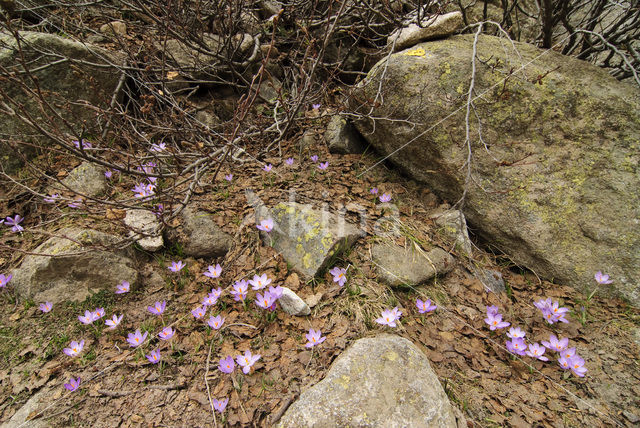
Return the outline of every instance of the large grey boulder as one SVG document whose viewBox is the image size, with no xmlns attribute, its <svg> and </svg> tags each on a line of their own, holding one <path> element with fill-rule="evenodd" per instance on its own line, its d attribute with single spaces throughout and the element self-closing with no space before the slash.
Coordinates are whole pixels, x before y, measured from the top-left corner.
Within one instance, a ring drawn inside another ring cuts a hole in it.
<svg viewBox="0 0 640 428">
<path fill-rule="evenodd" d="M 13 36 L 0 33 L 0 70 L 0 77 L 8 77 L 10 73 L 21 76 L 25 86 L 14 82 L 15 76 L 0 80 L 1 110 L 12 110 L 19 115 L 23 107 L 33 120 L 49 132 L 72 135 L 90 135 L 99 133 L 94 106 L 106 106 L 110 102 L 120 77 L 115 65 L 122 65 L 122 55 L 55 35 L 35 32 L 20 32 L 21 53 Z M 35 151 L 27 147 L 30 143 L 38 147 L 46 147 L 50 140 L 12 114 L 2 113 L 0 117 L 0 161 L 8 172 L 13 172 L 22 165 L 20 157 L 15 155 L 15 150 L 19 149 L 30 155 Z M 33 85 L 30 77 L 25 77 L 24 63 L 38 81 L 39 95 L 33 93 Z M 43 97 L 49 107 L 42 108 L 39 96 Z M 60 117 L 48 110 L 51 106 Z"/>
<path fill-rule="evenodd" d="M 593 275 L 598 269 L 611 275 L 616 288 L 636 304 L 640 304 L 639 280 L 640 264 L 640 145 L 640 90 L 618 81 L 602 70 L 585 62 L 516 42 L 517 53 L 501 39 L 483 35 L 479 40 L 474 93 L 483 95 L 474 99 L 474 115 L 470 122 L 472 143 L 471 174 L 463 210 L 468 222 L 479 237 L 506 253 L 517 263 L 531 269 L 543 277 L 581 287 L 594 285 Z M 363 136 L 380 152 L 443 199 L 457 202 L 464 192 L 469 152 L 465 142 L 465 109 L 471 73 L 473 35 L 462 35 L 418 45 L 425 52 L 400 52 L 391 56 L 388 65 L 380 62 L 356 90 L 353 100 L 374 99 L 380 85 L 379 76 L 385 74 L 382 86 L 383 102 L 371 115 L 390 120 L 361 120 L 355 124 Z M 478 132 L 476 114 L 482 123 L 483 144 L 477 138 Z M 411 120 L 417 126 L 404 125 L 392 119 Z"/>
<path fill-rule="evenodd" d="M 378 243 L 372 247 L 372 255 L 379 278 L 388 285 L 396 287 L 418 285 L 424 283 L 438 275 L 444 275 L 452 269 L 454 264 L 454 259 L 449 253 L 437 247 L 425 253 L 422 249 L 400 247 L 394 244 Z"/>
<path fill-rule="evenodd" d="M 274 229 L 268 234 L 263 232 L 263 238 L 266 243 L 272 245 L 293 267 L 297 271 L 308 278 L 313 277 L 326 267 L 331 260 L 350 247 L 363 232 L 336 214 L 313 208 L 309 205 L 290 202 L 279 204 L 269 210 L 264 207 L 257 207 L 258 224 L 263 219 L 270 218 L 274 219 Z"/>
<path fill-rule="evenodd" d="M 394 335 L 381 335 L 374 338 L 359 339 L 334 362 L 323 380 L 300 394 L 300 398 L 289 407 L 277 427 L 378 427 L 382 428 L 409 427 L 429 427 L 438 428 L 466 426 L 462 417 L 458 426 L 454 410 L 423 352 L 407 339 Z"/>
<path fill-rule="evenodd" d="M 195 210 L 187 206 L 180 215 L 181 225 L 167 232 L 167 241 L 180 244 L 185 255 L 196 257 L 220 257 L 225 255 L 231 247 L 232 241 L 232 237 L 223 231 L 213 220 L 210 213 Z"/>
<path fill-rule="evenodd" d="M 89 229 L 67 228 L 58 232 L 34 250 L 37 255 L 31 254 L 26 256 L 19 268 L 13 271 L 12 284 L 20 295 L 31 298 L 37 302 L 50 301 L 54 303 L 65 301 L 82 301 L 92 293 L 104 289 L 111 289 L 124 280 L 132 284 L 137 281 L 138 275 L 134 261 L 124 252 L 109 251 L 109 247 L 119 241 L 118 237 Z"/>
</svg>

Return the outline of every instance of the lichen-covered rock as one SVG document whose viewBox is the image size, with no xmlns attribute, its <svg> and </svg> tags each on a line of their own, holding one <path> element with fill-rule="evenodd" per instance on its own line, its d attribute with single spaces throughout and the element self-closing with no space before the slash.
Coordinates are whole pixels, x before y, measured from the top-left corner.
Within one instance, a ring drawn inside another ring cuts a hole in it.
<svg viewBox="0 0 640 428">
<path fill-rule="evenodd" d="M 50 301 L 54 303 L 68 300 L 73 301 L 82 301 L 91 294 L 103 289 L 112 289 L 123 280 L 133 284 L 138 280 L 138 274 L 134 262 L 125 252 L 112 252 L 105 248 L 121 240 L 117 237 L 93 230 L 74 228 L 68 228 L 57 232 L 58 236 L 50 238 L 35 249 L 34 253 L 43 255 L 27 255 L 18 269 L 13 271 L 12 284 L 20 295 L 32 298 L 35 301 Z"/>
<path fill-rule="evenodd" d="M 430 217 L 435 219 L 436 225 L 440 227 L 440 231 L 446 236 L 455 241 L 455 244 L 458 250 L 462 252 L 464 255 L 471 256 L 473 247 L 469 237 L 466 220 L 463 213 L 458 210 L 450 210 L 443 213 L 439 213 Z"/>
<path fill-rule="evenodd" d="M 209 213 L 202 211 L 196 211 L 186 206 L 180 215 L 182 224 L 176 228 L 168 231 L 167 236 L 168 241 L 180 244 L 185 255 L 195 257 L 220 257 L 226 254 L 231 246 L 232 242 L 232 237 L 220 229 L 220 228 L 212 219 Z"/>
<path fill-rule="evenodd" d="M 38 81 L 39 93 L 45 100 L 49 106 L 55 108 L 61 120 L 54 113 L 47 114 L 38 98 L 31 93 L 31 87 L 23 88 L 7 79 L 0 79 L 0 85 L 5 96 L 14 100 L 5 104 L 11 106 L 20 105 L 30 114 L 30 120 L 34 120 L 41 125 L 63 130 L 70 126 L 75 127 L 76 135 L 85 134 L 99 134 L 99 123 L 95 119 L 95 106 L 103 106 L 110 100 L 117 85 L 120 75 L 117 68 L 108 64 L 122 65 L 122 54 L 111 52 L 89 44 L 76 42 L 68 38 L 50 34 L 24 31 L 19 33 L 21 40 L 21 53 L 17 48 L 18 44 L 12 35 L 0 34 L 0 68 L 5 68 L 7 73 L 24 74 L 22 58 Z M 0 140 L 19 143 L 28 143 L 16 146 L 27 155 L 32 155 L 34 151 L 27 144 L 43 147 L 50 143 L 49 137 L 40 135 L 36 130 L 10 114 L 0 114 Z M 13 172 L 22 165 L 21 157 L 15 155 L 15 148 L 0 143 L 0 161 L 7 172 Z M 60 58 L 68 58 L 68 61 L 60 61 Z M 82 62 L 82 66 L 74 66 Z"/>
<path fill-rule="evenodd" d="M 387 42 L 390 47 L 395 41 L 395 52 L 412 46 L 418 43 L 451 35 L 463 28 L 464 24 L 461 12 L 455 11 L 446 14 L 424 17 L 420 26 L 414 23 L 410 23 L 406 26 L 391 34 L 388 38 Z"/>
<path fill-rule="evenodd" d="M 153 252 L 159 250 L 163 245 L 163 238 L 162 234 L 158 232 L 161 226 L 158 217 L 153 213 L 147 210 L 137 209 L 128 209 L 124 219 L 124 223 L 129 229 L 129 236 L 136 236 L 136 242 L 145 250 Z"/>
<path fill-rule="evenodd" d="M 348 122 L 346 118 L 339 115 L 334 115 L 330 120 L 328 124 L 324 135 L 328 148 L 331 153 L 348 154 L 362 153 L 364 151 L 365 143 L 364 141 L 350 122 Z"/>
<path fill-rule="evenodd" d="M 271 217 L 274 221 L 274 230 L 268 234 L 263 233 L 263 237 L 266 243 L 273 244 L 274 249 L 283 255 L 287 262 L 291 263 L 296 271 L 308 278 L 313 277 L 322 269 L 326 267 L 329 261 L 351 246 L 362 233 L 358 229 L 343 218 L 333 213 L 314 209 L 310 206 L 291 202 L 292 203 L 280 203 L 268 211 L 263 207 L 256 209 L 259 220 Z"/>
<path fill-rule="evenodd" d="M 402 286 L 413 286 L 421 284 L 433 278 L 437 275 L 443 275 L 451 270 L 453 267 L 454 260 L 449 253 L 437 247 L 427 252 L 423 252 L 412 248 L 405 248 L 392 244 L 377 243 L 373 246 L 372 251 L 373 258 L 379 278 L 388 285 L 397 287 Z"/>
<path fill-rule="evenodd" d="M 276 426 L 281 428 L 324 427 L 382 427 L 387 428 L 414 427 L 453 428 L 466 425 L 462 417 L 458 426 L 454 410 L 423 352 L 407 339 L 393 335 L 381 335 L 374 338 L 359 339 L 336 359 L 322 381 L 302 392 L 299 399 L 293 403 Z"/>
<path fill-rule="evenodd" d="M 107 187 L 106 179 L 104 175 L 105 169 L 102 167 L 93 163 L 85 161 L 80 165 L 72 170 L 66 178 L 61 182 L 74 192 L 93 197 L 97 196 L 106 191 Z"/>
<path fill-rule="evenodd" d="M 282 308 L 284 312 L 290 315 L 299 316 L 305 316 L 310 314 L 310 309 L 306 302 L 290 289 L 282 286 L 282 296 L 278 300 L 278 302 Z"/>
<path fill-rule="evenodd" d="M 480 36 L 474 93 L 483 95 L 474 100 L 474 111 L 482 125 L 483 144 L 472 136 L 471 174 L 463 210 L 468 223 L 478 237 L 509 255 L 516 263 L 531 269 L 544 278 L 571 284 L 580 289 L 593 282 L 594 271 L 601 270 L 612 276 L 616 288 L 636 305 L 640 304 L 640 226 L 640 92 L 637 87 L 617 81 L 605 71 L 580 60 L 520 43 L 515 43 L 518 53 L 496 36 Z M 458 35 L 442 40 L 420 44 L 413 49 L 391 55 L 388 63 L 379 63 L 356 89 L 352 102 L 374 98 L 380 87 L 380 76 L 384 73 L 382 91 L 384 103 L 374 108 L 372 116 L 391 119 L 355 121 L 357 129 L 378 151 L 445 200 L 458 201 L 464 192 L 468 149 L 465 145 L 465 109 L 471 72 L 473 35 Z M 394 119 L 409 119 L 418 125 L 407 126 Z M 369 111 L 370 105 L 354 106 L 355 110 Z M 471 135 L 476 136 L 479 132 L 473 119 Z"/>
</svg>

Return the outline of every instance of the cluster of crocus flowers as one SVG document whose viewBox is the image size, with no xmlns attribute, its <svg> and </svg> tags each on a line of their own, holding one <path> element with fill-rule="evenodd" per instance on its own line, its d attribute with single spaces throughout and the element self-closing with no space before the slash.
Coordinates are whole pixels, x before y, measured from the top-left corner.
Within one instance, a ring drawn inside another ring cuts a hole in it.
<svg viewBox="0 0 640 428">
<path fill-rule="evenodd" d="M 502 315 L 498 312 L 498 308 L 495 306 L 487 306 L 487 318 L 484 319 L 485 323 L 489 325 L 490 330 L 502 329 L 508 327 L 510 323 L 502 320 Z"/>
<path fill-rule="evenodd" d="M 152 183 L 137 183 L 132 190 L 136 198 L 146 198 L 151 197 L 155 195 L 155 190 L 156 186 Z"/>
<path fill-rule="evenodd" d="M 228 356 L 224 358 L 220 359 L 218 367 L 221 372 L 228 374 L 232 373 L 234 371 L 236 363 L 242 368 L 243 373 L 249 374 L 252 366 L 262 357 L 257 354 L 253 356 L 250 350 L 246 350 L 244 355 L 239 355 L 235 357 L 235 362 L 233 356 Z"/>
<path fill-rule="evenodd" d="M 86 325 L 91 324 L 95 321 L 99 320 L 100 318 L 104 317 L 105 313 L 105 312 L 104 308 L 98 308 L 93 311 L 93 312 L 86 310 L 84 314 L 85 315 L 78 316 L 79 321 L 84 324 Z"/>
<path fill-rule="evenodd" d="M 347 269 L 338 267 L 334 267 L 334 268 L 329 271 L 329 272 L 333 277 L 333 282 L 338 283 L 340 287 L 344 286 L 345 283 L 347 279 L 346 274 Z"/>
<path fill-rule="evenodd" d="M 277 300 L 281 297 L 283 292 L 282 287 L 278 286 L 275 287 L 271 286 L 268 291 L 265 291 L 261 294 L 257 292 L 255 302 L 259 307 L 273 311 L 276 309 L 276 304 Z"/>
<path fill-rule="evenodd" d="M 273 219 L 269 218 L 261 220 L 260 224 L 256 225 L 257 229 L 258 229 L 267 233 L 272 231 L 273 229 L 274 224 Z"/>
<path fill-rule="evenodd" d="M 565 307 L 560 307 L 558 301 L 553 301 L 550 297 L 545 300 L 541 300 L 534 302 L 534 306 L 535 306 L 541 311 L 543 316 L 547 323 L 552 324 L 558 322 L 568 323 L 568 321 L 564 318 L 569 309 Z"/>
<path fill-rule="evenodd" d="M 420 299 L 416 299 L 416 305 L 418 309 L 418 312 L 422 314 L 434 311 L 437 307 L 436 305 L 432 303 L 430 299 L 425 299 L 424 301 Z"/>
<path fill-rule="evenodd" d="M 569 348 L 569 338 L 559 338 L 552 334 L 551 333 L 549 341 L 541 341 L 542 345 L 548 349 L 554 351 L 558 354 L 558 364 L 564 369 L 570 369 L 577 377 L 582 377 L 586 374 L 587 370 L 584 366 L 585 362 L 583 358 L 578 355 L 575 347 Z"/>
<path fill-rule="evenodd" d="M 524 339 L 526 333 L 518 327 L 511 327 L 507 335 L 511 340 L 506 342 L 506 346 L 507 350 L 513 354 L 524 356 L 527 349 L 527 345 Z"/>
<path fill-rule="evenodd" d="M 4 274 L 0 274 L 0 288 L 2 288 L 6 287 L 13 277 L 12 274 L 9 274 L 5 276 Z"/>
<path fill-rule="evenodd" d="M 396 321 L 399 320 L 402 314 L 398 307 L 394 307 L 396 308 L 383 310 L 381 317 L 376 319 L 376 322 L 382 325 L 386 325 L 390 327 L 396 327 Z"/>
<path fill-rule="evenodd" d="M 310 348 L 311 348 L 325 341 L 326 337 L 321 335 L 321 331 L 319 330 L 310 329 L 309 332 L 305 336 L 307 340 L 305 347 Z"/>
</svg>

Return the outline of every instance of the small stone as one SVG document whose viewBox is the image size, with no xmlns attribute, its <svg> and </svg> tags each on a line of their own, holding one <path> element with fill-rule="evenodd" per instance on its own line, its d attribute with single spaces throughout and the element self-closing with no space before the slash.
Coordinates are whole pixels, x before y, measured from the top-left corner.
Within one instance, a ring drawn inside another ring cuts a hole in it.
<svg viewBox="0 0 640 428">
<path fill-rule="evenodd" d="M 282 287 L 282 296 L 278 300 L 279 303 L 283 310 L 288 314 L 296 316 L 304 316 L 309 315 L 311 311 L 309 307 L 299 296 L 289 289 L 285 287 Z"/>
<path fill-rule="evenodd" d="M 220 229 L 212 219 L 211 214 L 201 211 L 196 211 L 187 206 L 182 212 L 180 217 L 182 221 L 182 225 L 167 232 L 167 237 L 170 242 L 176 242 L 180 244 L 185 255 L 196 257 L 220 257 L 225 255 L 231 246 L 232 241 L 232 237 Z"/>
<path fill-rule="evenodd" d="M 441 15 L 425 17 L 422 22 L 422 26 L 411 23 L 405 27 L 392 33 L 386 41 L 390 47 L 395 41 L 395 52 L 425 41 L 448 36 L 454 34 L 464 26 L 461 11 L 456 11 Z"/>
<path fill-rule="evenodd" d="M 63 184 L 65 185 L 73 191 L 83 195 L 92 196 L 96 196 L 106 191 L 107 187 L 106 179 L 104 175 L 104 168 L 91 162 L 86 161 L 72 170 L 68 176 L 63 180 Z"/>
<path fill-rule="evenodd" d="M 108 35 L 115 34 L 121 36 L 126 35 L 127 27 L 125 23 L 120 21 L 114 21 L 107 24 L 102 25 L 100 28 L 100 32 Z"/>
<path fill-rule="evenodd" d="M 366 144 L 355 128 L 351 124 L 347 119 L 339 115 L 334 115 L 330 120 L 327 126 L 324 136 L 331 153 L 346 154 L 351 154 L 362 153 Z"/>
<path fill-rule="evenodd" d="M 397 287 L 406 286 L 413 286 L 421 284 L 431 279 L 437 275 L 442 275 L 448 272 L 452 269 L 454 260 L 449 253 L 437 247 L 425 253 L 425 252 L 403 248 L 395 245 L 383 244 L 375 244 L 372 250 L 373 260 L 376 265 L 376 269 L 381 280 L 391 286 Z"/>
<path fill-rule="evenodd" d="M 129 228 L 129 236 L 137 236 L 136 242 L 145 250 L 155 252 L 163 246 L 163 239 L 162 235 L 158 233 L 161 225 L 156 215 L 147 210 L 135 209 L 127 209 L 124 221 L 125 225 Z"/>
</svg>

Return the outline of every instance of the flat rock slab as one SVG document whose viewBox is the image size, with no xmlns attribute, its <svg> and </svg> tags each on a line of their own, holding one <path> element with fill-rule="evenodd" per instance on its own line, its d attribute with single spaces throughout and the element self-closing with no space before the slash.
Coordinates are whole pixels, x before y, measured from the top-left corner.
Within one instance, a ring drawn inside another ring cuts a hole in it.
<svg viewBox="0 0 640 428">
<path fill-rule="evenodd" d="M 327 267 L 330 260 L 349 247 L 362 235 L 361 231 L 341 217 L 330 212 L 314 209 L 310 206 L 291 202 L 289 203 L 280 203 L 270 210 L 263 208 L 258 210 L 258 216 L 260 220 L 269 217 L 274 219 L 274 230 L 268 234 L 263 233 L 264 242 L 272 243 L 273 247 L 300 273 L 308 278 L 314 277 L 321 270 Z"/>
<path fill-rule="evenodd" d="M 180 226 L 167 232 L 168 241 L 172 242 L 176 242 L 180 244 L 185 255 L 195 257 L 220 257 L 225 255 L 231 246 L 232 242 L 232 237 L 220 229 L 220 228 L 213 220 L 210 213 L 202 211 L 197 211 L 187 207 L 182 212 L 180 216 L 182 223 Z"/>
<path fill-rule="evenodd" d="M 65 301 L 82 301 L 92 293 L 104 289 L 112 289 L 123 280 L 133 283 L 137 281 L 138 273 L 131 258 L 124 252 L 112 252 L 104 248 L 120 240 L 118 237 L 93 230 L 74 228 L 68 228 L 57 232 L 57 236 L 49 239 L 35 249 L 34 252 L 42 255 L 27 255 L 18 269 L 13 271 L 12 283 L 19 294 L 31 298 L 37 302 L 50 301 L 54 303 Z"/>
<path fill-rule="evenodd" d="M 425 354 L 407 339 L 394 335 L 385 335 L 372 338 L 359 339 L 341 355 L 334 362 L 323 380 L 301 393 L 300 397 L 285 413 L 277 426 L 282 428 L 289 427 L 376 427 L 384 428 L 409 427 L 458 427 L 454 410 Z M 461 420 L 461 426 L 467 425 Z"/>
<path fill-rule="evenodd" d="M 388 37 L 388 45 L 392 46 L 395 40 L 395 51 L 410 47 L 418 43 L 451 35 L 464 27 L 464 23 L 461 12 L 457 11 L 439 15 L 423 18 L 421 27 L 412 22 L 407 26 L 395 32 Z"/>
<path fill-rule="evenodd" d="M 423 252 L 412 248 L 405 248 L 394 245 L 386 244 L 375 244 L 372 249 L 373 260 L 376 265 L 378 276 L 382 281 L 391 286 L 397 287 L 402 286 L 412 286 L 421 284 L 433 278 L 437 275 L 443 275 L 448 272 L 453 268 L 454 260 L 450 254 L 443 250 L 437 247 L 427 252 Z"/>
<path fill-rule="evenodd" d="M 159 250 L 163 245 L 164 241 L 162 235 L 158 231 L 160 228 L 160 223 L 157 216 L 153 213 L 147 210 L 135 209 L 127 209 L 124 221 L 125 225 L 130 229 L 129 236 L 136 236 L 136 242 L 145 250 L 153 252 Z"/>
<path fill-rule="evenodd" d="M 105 169 L 98 165 L 86 161 L 72 170 L 68 176 L 63 180 L 63 184 L 67 186 L 73 191 L 83 195 L 92 196 L 96 196 L 106 191 L 107 187 L 106 177 L 104 175 Z"/>
</svg>

